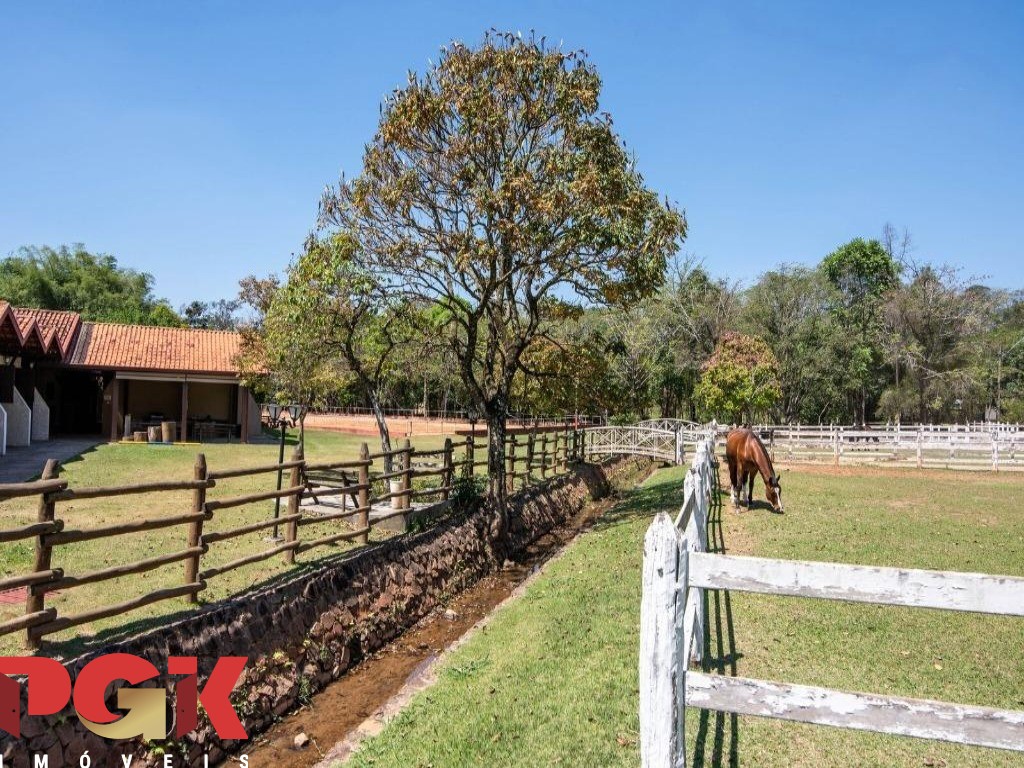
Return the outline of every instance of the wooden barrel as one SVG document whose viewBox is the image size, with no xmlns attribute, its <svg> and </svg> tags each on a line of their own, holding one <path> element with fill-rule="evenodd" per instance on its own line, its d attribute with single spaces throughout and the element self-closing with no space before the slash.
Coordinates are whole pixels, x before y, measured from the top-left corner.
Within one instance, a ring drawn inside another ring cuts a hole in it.
<svg viewBox="0 0 1024 768">
<path fill-rule="evenodd" d="M 147 432 L 143 431 L 134 431 L 133 434 L 134 442 L 147 442 Z"/>
<path fill-rule="evenodd" d="M 160 427 L 156 426 L 149 426 L 148 429 L 148 442 L 153 443 L 157 443 L 161 441 L 161 431 Z"/>
<path fill-rule="evenodd" d="M 162 442 L 167 443 L 173 443 L 175 440 L 176 426 L 177 426 L 175 421 L 163 421 L 161 424 Z"/>
</svg>

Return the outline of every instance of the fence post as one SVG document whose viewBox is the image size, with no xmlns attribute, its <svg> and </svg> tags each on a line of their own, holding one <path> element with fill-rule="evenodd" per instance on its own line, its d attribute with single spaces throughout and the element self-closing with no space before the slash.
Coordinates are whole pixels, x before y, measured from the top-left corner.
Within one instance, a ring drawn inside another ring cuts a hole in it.
<svg viewBox="0 0 1024 768">
<path fill-rule="evenodd" d="M 540 466 L 541 480 L 546 479 L 547 473 L 548 451 L 548 436 L 547 432 L 543 432 L 541 438 L 541 461 Z"/>
<path fill-rule="evenodd" d="M 356 517 L 358 529 L 362 530 L 369 527 L 369 503 L 370 495 L 369 491 L 370 471 L 369 449 L 367 443 L 363 442 L 360 448 L 360 465 L 358 471 L 358 483 L 359 487 L 357 499 L 360 511 Z M 364 544 L 368 543 L 370 533 L 366 532 L 359 537 L 360 543 Z"/>
<path fill-rule="evenodd" d="M 448 501 L 451 495 L 451 490 L 453 482 L 453 451 L 451 437 L 445 439 L 444 448 L 444 471 L 442 475 L 442 484 L 444 488 L 442 495 L 442 501 Z"/>
<path fill-rule="evenodd" d="M 536 436 L 536 427 L 533 427 L 527 437 L 526 452 L 526 476 L 525 485 L 530 485 L 532 481 L 535 458 Z"/>
<path fill-rule="evenodd" d="M 33 572 L 45 571 L 51 569 L 52 547 L 46 544 L 44 538 L 45 534 L 40 534 L 36 539 L 34 565 Z M 44 493 L 40 497 L 37 513 L 37 523 L 53 522 L 55 515 L 55 503 L 51 493 Z M 37 592 L 32 584 L 27 589 L 26 608 L 26 614 L 36 613 L 45 610 L 45 597 L 42 591 Z M 58 461 L 50 459 L 46 462 L 41 476 L 41 480 L 49 480 L 57 478 L 60 466 Z M 29 649 L 36 650 L 40 647 L 40 638 L 32 634 L 32 627 L 27 627 L 26 632 L 26 644 Z"/>
<path fill-rule="evenodd" d="M 475 438 L 471 431 L 467 438 L 465 458 L 466 468 L 464 471 L 467 477 L 470 478 L 474 477 L 475 473 Z"/>
<path fill-rule="evenodd" d="M 992 432 L 992 470 L 998 472 L 999 467 L 999 452 L 998 437 L 996 432 Z"/>
<path fill-rule="evenodd" d="M 919 426 L 917 430 L 916 459 L 918 468 L 922 468 L 922 450 L 923 434 L 922 427 Z"/>
<path fill-rule="evenodd" d="M 412 498 L 411 500 L 412 478 L 413 474 L 412 465 L 413 452 L 410 439 L 406 438 L 403 442 L 403 455 L 402 464 L 404 471 L 402 477 L 401 490 L 403 494 L 401 497 L 401 509 L 407 510 L 411 508 Z"/>
<path fill-rule="evenodd" d="M 675 433 L 675 464 L 678 466 L 684 464 L 684 444 L 682 430 L 677 429 Z"/>
<path fill-rule="evenodd" d="M 566 423 L 561 434 L 562 438 L 562 449 L 560 471 L 564 473 L 568 470 L 569 458 L 569 437 L 568 426 Z"/>
<path fill-rule="evenodd" d="M 296 542 L 298 534 L 298 519 L 292 519 L 285 525 L 285 542 L 290 544 Z M 301 486 L 304 482 L 303 473 L 303 466 L 298 465 L 291 468 L 289 488 L 294 489 Z M 292 494 L 288 501 L 287 512 L 289 516 L 300 514 L 301 506 L 301 492 Z M 284 562 L 289 565 L 294 564 L 296 553 L 295 546 L 284 552 Z M 301 442 L 293 452 L 292 461 L 301 462 L 305 459 Z"/>
<path fill-rule="evenodd" d="M 195 583 L 198 577 L 201 554 L 196 554 L 185 561 L 185 584 Z M 191 548 L 200 546 L 202 536 L 203 520 L 198 520 L 191 523 L 188 530 L 187 546 Z M 192 513 L 197 514 L 205 513 L 206 487 L 193 489 L 192 500 Z M 208 470 L 205 454 L 199 453 L 196 458 L 193 479 L 198 482 L 207 480 Z M 189 594 L 187 598 L 190 603 L 198 603 L 198 590 Z"/>
<path fill-rule="evenodd" d="M 680 535 L 667 514 L 659 513 L 645 535 L 641 611 L 639 678 L 640 708 L 639 712 L 641 765 L 645 768 L 685 768 L 685 677 L 687 664 L 681 653 L 683 634 L 683 599 L 688 585 L 687 572 L 688 556 L 681 546 Z"/>
<path fill-rule="evenodd" d="M 506 488 L 508 493 L 514 492 L 515 488 L 516 458 L 515 459 L 517 441 L 516 434 L 512 433 L 509 437 L 509 443 L 507 453 Z"/>
</svg>

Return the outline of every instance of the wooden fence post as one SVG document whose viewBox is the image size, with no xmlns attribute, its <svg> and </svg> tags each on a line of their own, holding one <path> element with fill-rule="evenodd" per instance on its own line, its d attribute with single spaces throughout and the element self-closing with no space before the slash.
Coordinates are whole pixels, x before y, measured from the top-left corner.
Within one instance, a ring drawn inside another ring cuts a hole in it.
<svg viewBox="0 0 1024 768">
<path fill-rule="evenodd" d="M 466 445 L 465 462 L 466 468 L 464 471 L 468 478 L 472 478 L 475 474 L 475 438 L 472 432 L 467 437 Z"/>
<path fill-rule="evenodd" d="M 442 475 L 442 485 L 444 489 L 442 493 L 442 501 L 449 501 L 451 494 L 451 489 L 453 482 L 453 451 L 451 438 L 446 438 L 444 444 L 443 465 L 444 471 Z"/>
<path fill-rule="evenodd" d="M 918 469 L 922 467 L 922 452 L 923 432 L 921 427 L 919 425 L 917 432 L 916 457 Z"/>
<path fill-rule="evenodd" d="M 199 575 L 201 553 L 194 555 L 185 561 L 185 584 L 195 583 Z M 191 548 L 200 546 L 202 538 L 203 520 L 199 519 L 189 524 L 187 546 Z M 192 513 L 197 514 L 205 514 L 206 492 L 206 487 L 198 487 L 193 490 L 192 499 Z M 199 453 L 195 459 L 193 480 L 205 482 L 207 480 L 208 470 L 205 454 Z M 190 593 L 187 597 L 189 603 L 198 603 L 198 590 Z"/>
<path fill-rule="evenodd" d="M 410 510 L 412 501 L 411 495 L 413 471 L 412 466 L 413 451 L 410 439 L 406 438 L 403 442 L 403 454 L 402 465 L 404 471 L 402 477 L 401 490 L 403 494 L 401 497 L 401 504 L 400 508 L 404 510 Z"/>
<path fill-rule="evenodd" d="M 532 481 L 535 458 L 536 427 L 532 427 L 527 437 L 526 454 L 526 476 L 525 485 L 530 485 Z"/>
<path fill-rule="evenodd" d="M 44 534 L 40 534 L 36 539 L 34 565 L 34 573 L 51 569 L 52 547 L 45 543 Z M 37 513 L 37 522 L 42 523 L 53 522 L 55 515 L 55 503 L 52 493 L 44 493 L 40 497 Z M 26 614 L 38 613 L 45 610 L 45 601 L 44 592 L 33 590 L 33 585 L 29 585 L 27 592 L 26 605 Z M 57 478 L 60 467 L 59 462 L 50 458 L 46 463 L 41 476 L 41 480 L 49 480 Z M 29 626 L 26 630 L 26 644 L 29 649 L 36 650 L 40 647 L 40 638 L 32 633 Z"/>
<path fill-rule="evenodd" d="M 369 503 L 370 495 L 369 491 L 370 471 L 369 449 L 367 443 L 363 442 L 360 448 L 360 465 L 358 471 L 358 483 L 359 487 L 357 501 L 360 511 L 356 517 L 358 529 L 362 530 L 369 527 Z M 359 537 L 360 543 L 364 544 L 368 543 L 370 533 L 366 532 Z"/>
<path fill-rule="evenodd" d="M 569 426 L 566 422 L 562 431 L 562 472 L 567 472 L 569 468 Z"/>
<path fill-rule="evenodd" d="M 667 514 L 659 513 L 645 535 L 641 611 L 639 678 L 640 710 L 640 751 L 642 768 L 685 768 L 685 740 L 684 733 L 686 660 L 682 658 L 683 626 L 683 600 L 688 586 L 687 573 L 688 556 L 681 546 L 680 535 Z"/>
<path fill-rule="evenodd" d="M 515 433 L 509 435 L 509 443 L 507 453 L 506 488 L 508 493 L 514 492 L 515 488 L 516 461 L 515 456 L 517 439 Z"/>
<path fill-rule="evenodd" d="M 548 436 L 547 432 L 543 432 L 541 438 L 541 455 L 540 472 L 542 481 L 546 479 L 547 473 L 548 451 Z"/>
<path fill-rule="evenodd" d="M 291 470 L 289 488 L 294 489 L 300 487 L 304 482 L 303 472 L 304 466 L 296 465 Z M 288 516 L 298 515 L 301 511 L 301 492 L 289 495 L 287 510 Z M 285 525 L 285 543 L 295 543 L 298 535 L 298 519 L 292 519 Z M 294 564 L 297 550 L 293 547 L 284 551 L 284 562 L 289 565 Z M 301 442 L 293 452 L 292 461 L 301 462 L 305 459 Z"/>
</svg>

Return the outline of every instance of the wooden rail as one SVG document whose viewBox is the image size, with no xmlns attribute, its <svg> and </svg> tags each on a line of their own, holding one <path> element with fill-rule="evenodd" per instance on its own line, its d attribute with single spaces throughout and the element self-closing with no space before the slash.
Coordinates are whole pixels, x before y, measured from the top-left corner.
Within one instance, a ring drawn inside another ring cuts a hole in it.
<svg viewBox="0 0 1024 768">
<path fill-rule="evenodd" d="M 704 648 L 704 589 L 731 589 L 766 594 L 1024 617 L 1024 578 L 979 574 L 770 559 L 707 553 L 707 507 L 716 489 L 713 440 L 701 443 L 685 484 L 683 505 L 676 522 L 660 513 L 645 534 L 641 612 L 640 671 L 640 745 L 642 766 L 686 766 L 684 723 L 686 706 L 720 711 L 1019 751 L 1024 751 L 1024 712 L 828 689 L 689 671 L 689 660 L 699 660 Z"/>
<path fill-rule="evenodd" d="M 198 455 L 190 478 L 101 487 L 70 488 L 53 460 L 48 462 L 39 481 L 0 485 L 0 499 L 38 497 L 36 521 L 0 531 L 0 543 L 30 540 L 36 545 L 31 571 L 0 578 L 0 590 L 26 588 L 25 614 L 0 622 L 0 635 L 24 630 L 28 648 L 36 649 L 46 635 L 105 618 L 120 615 L 165 600 L 182 598 L 196 604 L 207 583 L 218 576 L 280 556 L 290 566 L 299 554 L 345 542 L 366 546 L 376 525 L 410 513 L 413 501 L 430 504 L 447 502 L 458 487 L 459 477 L 474 474 L 488 462 L 478 460 L 476 437 L 471 434 L 455 442 L 448 438 L 440 449 L 417 450 L 407 440 L 390 452 L 371 453 L 364 443 L 358 459 L 308 462 L 300 450 L 284 462 L 237 468 L 208 468 L 204 454 Z M 556 425 L 507 436 L 511 487 L 524 487 L 566 470 L 583 456 L 580 432 Z M 180 585 L 154 589 L 121 602 L 66 615 L 45 603 L 49 594 L 145 573 L 176 564 L 184 572 Z M 178 512 L 163 516 L 150 515 L 97 526 L 70 523 L 60 514 L 64 505 L 82 500 L 138 496 L 138 509 L 147 510 L 146 495 L 171 492 L 188 493 L 192 498 Z M 52 565 L 56 554 L 94 539 L 109 542 L 108 552 L 117 554 L 119 537 L 175 528 L 181 530 L 180 544 L 144 558 L 109 565 L 109 560 L 66 569 Z M 284 486 L 209 499 L 208 492 L 224 481 L 283 473 Z M 226 561 L 210 562 L 210 553 L 243 537 L 268 533 L 280 534 L 265 547 Z M 308 513 L 302 500 L 341 497 L 341 509 Z M 215 526 L 225 509 L 251 511 L 254 517 L 221 529 Z M 277 500 L 283 501 L 281 514 L 268 515 Z M 324 532 L 317 524 L 337 525 L 338 530 Z"/>
</svg>

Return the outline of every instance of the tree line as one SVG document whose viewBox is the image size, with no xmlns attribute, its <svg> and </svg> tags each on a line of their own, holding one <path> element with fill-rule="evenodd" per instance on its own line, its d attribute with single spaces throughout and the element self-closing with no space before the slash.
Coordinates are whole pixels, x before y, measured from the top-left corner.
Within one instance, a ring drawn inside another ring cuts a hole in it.
<svg viewBox="0 0 1024 768">
<path fill-rule="evenodd" d="M 747 286 L 711 275 L 705 265 L 681 258 L 670 260 L 661 286 L 650 296 L 624 307 L 585 306 L 567 310 L 525 349 L 509 389 L 509 411 L 525 415 L 601 414 L 622 423 L 653 416 L 741 423 L 760 421 L 784 423 L 957 422 L 996 416 L 1013 421 L 1024 420 L 1024 342 L 1011 349 L 1024 335 L 1024 296 L 971 281 L 956 267 L 915 261 L 909 236 L 886 226 L 880 239 L 856 239 L 841 246 L 815 266 L 780 264 Z M 273 373 L 258 385 L 279 395 L 322 406 L 354 406 L 451 411 L 465 409 L 472 401 L 451 351 L 427 330 L 444 322 L 413 305 L 377 304 L 371 290 L 331 308 L 306 292 L 311 284 L 330 294 L 346 284 L 330 286 L 309 272 L 321 257 L 306 253 L 293 267 L 281 292 L 302 292 L 316 307 L 312 323 L 299 312 L 283 316 L 279 302 L 266 329 L 281 352 Z"/>
<path fill-rule="evenodd" d="M 0 261 L 0 297 L 17 307 L 75 311 L 88 321 L 136 324 L 165 327 L 187 327 L 234 331 L 245 322 L 242 312 L 244 306 L 242 299 L 221 299 L 209 302 L 194 300 L 183 305 L 176 311 L 168 301 L 155 295 L 153 275 L 119 265 L 117 258 L 111 254 L 90 252 L 81 242 L 68 246 L 24 246 Z"/>
</svg>

